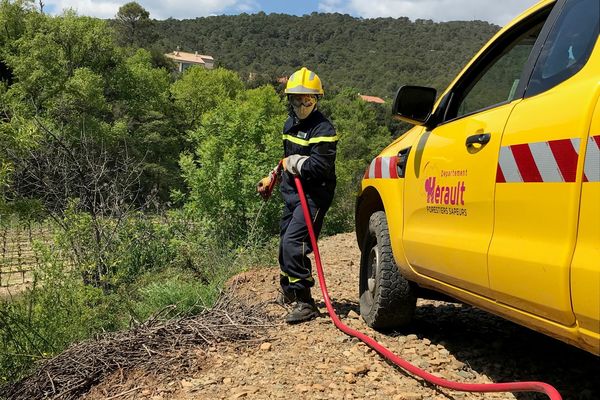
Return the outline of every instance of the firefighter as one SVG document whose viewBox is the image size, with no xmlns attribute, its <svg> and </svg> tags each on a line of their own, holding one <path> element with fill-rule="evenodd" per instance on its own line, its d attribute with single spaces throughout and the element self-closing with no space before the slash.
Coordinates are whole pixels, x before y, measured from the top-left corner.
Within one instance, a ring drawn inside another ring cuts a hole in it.
<svg viewBox="0 0 600 400">
<path fill-rule="evenodd" d="M 283 127 L 283 139 L 284 155 L 280 189 L 284 202 L 284 207 L 280 225 L 279 263 L 281 271 L 280 276 L 281 291 L 276 302 L 280 304 L 294 304 L 285 321 L 292 324 L 310 320 L 320 315 L 311 294 L 311 288 L 315 283 L 312 273 L 311 262 L 307 256 L 312 250 L 307 228 L 295 183 L 294 176 L 300 177 L 306 196 L 316 236 L 318 237 L 325 215 L 333 200 L 336 183 L 335 166 L 337 135 L 332 123 L 318 110 L 317 103 L 324 93 L 320 79 L 315 73 L 304 67 L 290 75 L 285 91 L 288 102 L 289 115 Z M 273 178 L 269 176 L 261 180 L 258 185 L 258 190 L 262 195 Z"/>
</svg>

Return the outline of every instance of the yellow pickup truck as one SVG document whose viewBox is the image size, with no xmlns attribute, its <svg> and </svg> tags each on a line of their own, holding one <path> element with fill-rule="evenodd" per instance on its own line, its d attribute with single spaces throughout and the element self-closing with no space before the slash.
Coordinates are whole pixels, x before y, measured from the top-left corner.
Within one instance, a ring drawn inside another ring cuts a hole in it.
<svg viewBox="0 0 600 400">
<path fill-rule="evenodd" d="M 356 206 L 356 233 L 361 252 L 359 285 L 361 315 L 371 328 L 387 329 L 410 323 L 417 299 L 436 291 L 486 310 L 600 356 L 600 40 L 600 2 L 596 0 L 542 0 L 504 27 L 481 49 L 439 97 L 433 88 L 405 85 L 398 90 L 393 107 L 395 117 L 415 125 L 373 159 L 364 176 Z"/>
</svg>

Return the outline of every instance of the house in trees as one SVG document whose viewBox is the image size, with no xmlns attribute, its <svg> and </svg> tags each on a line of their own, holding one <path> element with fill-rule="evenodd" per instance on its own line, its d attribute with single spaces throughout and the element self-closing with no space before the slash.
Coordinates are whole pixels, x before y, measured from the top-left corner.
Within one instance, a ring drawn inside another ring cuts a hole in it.
<svg viewBox="0 0 600 400">
<path fill-rule="evenodd" d="M 164 55 L 171 59 L 177 66 L 179 72 L 183 72 L 188 68 L 195 65 L 202 66 L 207 69 L 213 69 L 214 65 L 214 60 L 212 56 L 198 54 L 198 52 L 192 53 L 183 52 L 178 49 L 170 53 Z"/>
<path fill-rule="evenodd" d="M 363 101 L 373 103 L 379 104 L 383 104 L 386 102 L 382 98 L 374 96 L 364 95 L 363 95 L 359 93 L 358 95 Z"/>
</svg>

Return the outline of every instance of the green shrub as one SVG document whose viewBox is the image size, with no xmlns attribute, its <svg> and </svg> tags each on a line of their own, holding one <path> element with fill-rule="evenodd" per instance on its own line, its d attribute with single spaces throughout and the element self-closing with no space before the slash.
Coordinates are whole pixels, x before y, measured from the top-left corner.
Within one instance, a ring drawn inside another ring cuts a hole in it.
<svg viewBox="0 0 600 400">
<path fill-rule="evenodd" d="M 53 356 L 72 343 L 89 337 L 98 332 L 105 330 L 113 330 L 122 327 L 120 303 L 115 301 L 113 296 L 104 294 L 100 289 L 84 284 L 78 274 L 51 251 L 47 249 L 43 252 L 43 263 L 35 269 L 33 285 L 25 292 L 9 301 L 0 301 L 0 382 L 16 379 L 28 370 L 34 361 Z"/>
<path fill-rule="evenodd" d="M 140 275 L 148 271 L 160 270 L 170 265 L 176 254 L 171 242 L 172 236 L 168 221 L 163 221 L 158 217 L 148 216 L 140 212 L 132 212 L 120 218 L 95 217 L 85 212 L 78 211 L 75 203 L 65 212 L 61 221 L 61 229 L 57 236 L 57 241 L 64 253 L 69 254 L 72 258 L 72 263 L 86 283 L 103 288 L 107 293 L 122 285 L 131 283 Z"/>
<path fill-rule="evenodd" d="M 195 216 L 210 230 L 208 234 L 232 248 L 243 245 L 248 239 L 249 232 L 254 232 L 255 238 L 267 238 L 277 233 L 281 204 L 280 198 L 276 192 L 274 199 L 267 203 L 262 202 L 256 192 L 256 183 L 271 170 L 282 156 L 281 137 L 281 130 L 285 117 L 285 107 L 272 87 L 261 87 L 257 89 L 244 91 L 236 100 L 228 100 L 221 102 L 215 109 L 203 115 L 201 127 L 189 134 L 194 150 L 193 154 L 183 155 L 180 160 L 183 176 L 189 191 L 185 206 L 186 211 Z"/>
</svg>

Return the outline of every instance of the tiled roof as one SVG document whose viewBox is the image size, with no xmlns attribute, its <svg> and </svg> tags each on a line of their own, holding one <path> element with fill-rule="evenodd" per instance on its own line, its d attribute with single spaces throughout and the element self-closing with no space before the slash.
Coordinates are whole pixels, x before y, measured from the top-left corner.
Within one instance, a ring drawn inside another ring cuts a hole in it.
<svg viewBox="0 0 600 400">
<path fill-rule="evenodd" d="M 205 64 L 205 60 L 208 61 L 212 61 L 214 60 L 212 56 L 190 53 L 179 51 L 174 51 L 174 52 L 166 54 L 166 56 L 176 61 L 190 63 Z"/>
<path fill-rule="evenodd" d="M 359 94 L 359 97 L 363 100 L 367 102 L 375 103 L 379 104 L 383 104 L 386 102 L 382 98 L 374 96 L 363 95 Z"/>
</svg>

